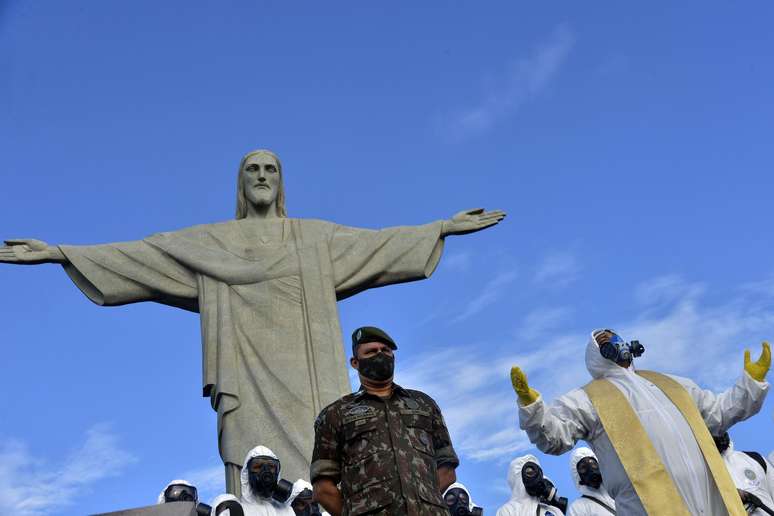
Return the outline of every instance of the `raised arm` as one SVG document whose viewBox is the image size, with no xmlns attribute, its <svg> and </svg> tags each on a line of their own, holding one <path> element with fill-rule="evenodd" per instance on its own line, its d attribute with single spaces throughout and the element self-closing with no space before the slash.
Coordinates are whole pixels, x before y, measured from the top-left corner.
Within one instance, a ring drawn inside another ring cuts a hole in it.
<svg viewBox="0 0 774 516">
<path fill-rule="evenodd" d="M 692 380 L 679 377 L 675 377 L 692 396 L 708 427 L 713 435 L 719 435 L 728 430 L 731 426 L 756 414 L 762 406 L 769 388 L 765 378 L 771 364 L 771 354 L 769 344 L 764 341 L 760 358 L 756 362 L 751 362 L 749 350 L 745 352 L 744 371 L 734 386 L 724 392 L 717 394 L 711 391 L 699 388 Z"/>
<path fill-rule="evenodd" d="M 24 265 L 34 265 L 48 263 L 66 264 L 67 260 L 65 256 L 57 246 L 50 246 L 45 242 L 34 239 L 11 239 L 3 241 L 6 245 L 0 248 L 0 263 L 6 263 Z"/>
<path fill-rule="evenodd" d="M 582 389 L 577 389 L 559 398 L 553 403 L 547 406 L 538 392 L 529 386 L 525 373 L 519 367 L 513 367 L 511 371 L 512 384 L 518 397 L 520 428 L 526 432 L 531 443 L 546 454 L 559 455 L 572 449 L 579 440 L 589 440 L 598 424 L 598 419 L 590 401 Z"/>
</svg>

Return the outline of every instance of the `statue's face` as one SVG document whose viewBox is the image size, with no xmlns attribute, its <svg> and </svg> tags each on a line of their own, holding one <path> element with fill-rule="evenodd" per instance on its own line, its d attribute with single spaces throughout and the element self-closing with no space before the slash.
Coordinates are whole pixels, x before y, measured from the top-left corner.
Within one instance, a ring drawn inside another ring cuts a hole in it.
<svg viewBox="0 0 774 516">
<path fill-rule="evenodd" d="M 273 157 L 267 154 L 260 154 L 251 155 L 245 162 L 241 175 L 241 179 L 245 195 L 249 203 L 255 206 L 263 207 L 267 207 L 271 205 L 276 201 L 279 190 L 280 180 L 279 166 Z"/>
</svg>

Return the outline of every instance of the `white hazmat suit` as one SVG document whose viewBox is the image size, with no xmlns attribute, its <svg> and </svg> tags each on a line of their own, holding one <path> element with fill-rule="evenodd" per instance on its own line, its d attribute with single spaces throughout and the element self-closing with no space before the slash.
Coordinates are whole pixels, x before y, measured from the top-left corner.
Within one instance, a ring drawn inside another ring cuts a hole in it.
<svg viewBox="0 0 774 516">
<path fill-rule="evenodd" d="M 522 480 L 522 469 L 527 462 L 533 462 L 540 465 L 538 459 L 533 455 L 526 455 L 515 459 L 510 463 L 507 480 L 511 490 L 511 497 L 509 501 L 498 509 L 496 516 L 564 516 L 562 512 L 557 508 L 553 506 L 541 503 L 537 498 L 528 494 Z"/>
<path fill-rule="evenodd" d="M 732 440 L 727 448 L 722 454 L 725 463 L 737 488 L 748 492 L 758 497 L 765 506 L 774 512 L 774 471 L 772 466 L 768 463 L 765 471 L 757 461 L 743 452 L 735 450 Z M 766 516 L 765 512 L 759 508 L 750 514 L 757 516 Z"/>
<path fill-rule="evenodd" d="M 586 496 L 595 498 L 614 510 L 615 508 L 615 501 L 608 493 L 603 483 L 598 489 L 585 485 L 581 485 L 581 480 L 577 469 L 577 465 L 583 458 L 590 457 L 596 458 L 592 450 L 586 447 L 580 447 L 573 450 L 570 460 L 570 472 L 578 491 L 582 496 L 571 503 L 566 516 L 608 516 L 613 513 L 598 503 L 588 498 L 582 497 Z"/>
<path fill-rule="evenodd" d="M 684 416 L 661 390 L 649 381 L 635 373 L 634 365 L 624 368 L 601 356 L 596 341 L 591 337 L 587 344 L 585 358 L 587 369 L 593 378 L 609 380 L 625 396 L 638 418 L 691 514 L 698 515 L 721 515 L 726 513 L 724 502 L 707 467 L 699 446 Z M 548 407 L 540 396 L 535 402 L 519 408 L 520 425 L 527 433 L 532 443 L 545 453 L 557 455 L 567 452 L 580 440 L 586 440 L 598 458 L 602 475 L 609 493 L 615 500 L 618 513 L 629 515 L 647 515 L 645 510 L 586 392 L 581 387 L 559 397 Z M 733 425 L 757 413 L 760 409 L 769 387 L 768 383 L 755 381 L 746 371 L 732 388 L 720 394 L 701 389 L 691 380 L 675 376 L 671 377 L 685 388 L 695 402 L 702 417 L 713 435 L 721 434 Z"/>
<path fill-rule="evenodd" d="M 240 501 L 243 507 L 245 516 L 295 516 L 294 512 L 288 503 L 281 503 L 273 499 L 263 498 L 253 493 L 249 483 L 249 475 L 248 464 L 251 459 L 257 457 L 268 457 L 279 460 L 275 454 L 268 448 L 263 446 L 257 446 L 249 451 L 246 455 L 240 475 L 240 479 L 242 492 L 242 497 Z"/>
</svg>

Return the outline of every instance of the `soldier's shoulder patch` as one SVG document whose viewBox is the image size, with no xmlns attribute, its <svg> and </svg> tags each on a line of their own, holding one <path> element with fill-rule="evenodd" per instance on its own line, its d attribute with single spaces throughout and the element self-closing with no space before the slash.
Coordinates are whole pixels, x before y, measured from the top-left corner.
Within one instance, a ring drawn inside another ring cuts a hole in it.
<svg viewBox="0 0 774 516">
<path fill-rule="evenodd" d="M 344 415 L 347 416 L 359 416 L 374 413 L 375 409 L 368 405 L 355 405 L 348 408 Z"/>
</svg>

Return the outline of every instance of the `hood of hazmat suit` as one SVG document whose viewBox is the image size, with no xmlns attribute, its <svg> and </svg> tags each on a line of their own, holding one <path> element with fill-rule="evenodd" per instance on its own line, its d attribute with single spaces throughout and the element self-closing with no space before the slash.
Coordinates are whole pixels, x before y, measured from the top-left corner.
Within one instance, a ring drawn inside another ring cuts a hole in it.
<svg viewBox="0 0 774 516">
<path fill-rule="evenodd" d="M 756 496 L 770 510 L 774 511 L 774 470 L 774 466 L 768 463 L 765 470 L 755 459 L 743 452 L 735 450 L 733 440 L 722 455 L 725 463 L 737 488 L 748 492 Z M 750 514 L 757 516 L 765 516 L 765 512 L 759 508 Z"/>
<path fill-rule="evenodd" d="M 571 453 L 570 462 L 570 472 L 579 493 L 584 496 L 590 496 L 600 501 L 615 510 L 615 503 L 612 497 L 608 493 L 603 482 L 599 489 L 595 489 L 587 485 L 581 485 L 581 480 L 577 468 L 577 464 L 583 459 L 587 457 L 596 458 L 592 450 L 586 447 L 578 447 Z M 574 500 L 568 510 L 567 516 L 609 516 L 611 513 L 606 508 L 592 500 L 581 497 Z"/>
<path fill-rule="evenodd" d="M 242 492 L 242 498 L 240 502 L 242 505 L 246 516 L 272 516 L 276 515 L 287 516 L 296 516 L 288 503 L 281 503 L 273 499 L 263 498 L 253 493 L 249 481 L 249 475 L 248 464 L 250 460 L 256 457 L 269 457 L 279 461 L 279 458 L 268 448 L 264 446 L 256 446 L 247 453 L 243 465 L 240 475 L 240 480 Z M 278 472 L 278 478 L 281 474 L 281 466 Z"/>
<path fill-rule="evenodd" d="M 511 461 L 508 472 L 507 481 L 511 490 L 511 497 L 509 501 L 498 509 L 496 516 L 564 516 L 558 508 L 546 504 L 540 503 L 538 499 L 528 494 L 522 480 L 522 469 L 527 462 L 533 462 L 539 465 L 541 464 L 534 455 L 526 455 L 518 458 Z"/>
<path fill-rule="evenodd" d="M 293 489 L 290 497 L 289 502 L 292 502 L 300 493 L 306 489 L 313 491 L 313 487 L 311 483 L 303 479 L 298 479 L 293 485 Z"/>
<path fill-rule="evenodd" d="M 593 379 L 607 379 L 622 393 L 635 413 L 690 513 L 708 515 L 725 514 L 725 505 L 710 473 L 698 444 L 684 416 L 660 389 L 644 378 L 636 374 L 634 363 L 628 368 L 623 368 L 601 356 L 598 345 L 593 337 L 595 330 L 587 341 L 585 359 L 587 368 Z M 541 398 L 529 405 L 519 407 L 520 425 L 527 433 L 532 443 L 545 453 L 559 455 L 572 449 L 579 440 L 585 440 L 598 458 L 607 491 L 615 500 L 618 513 L 636 516 L 646 513 L 600 420 L 586 392 L 582 389 L 576 389 L 556 399 L 549 407 Z M 733 425 L 755 414 L 760 410 L 768 390 L 768 382 L 757 382 L 743 370 L 742 375 L 733 387 L 720 394 L 701 389 L 692 380 L 669 375 L 690 394 L 711 434 L 720 435 Z"/>
<path fill-rule="evenodd" d="M 231 511 L 227 509 L 219 515 L 216 512 L 219 505 L 224 502 L 231 501 L 239 502 L 239 499 L 235 496 L 231 494 L 225 493 L 227 494 L 222 494 L 213 499 L 211 505 L 211 509 L 210 516 L 236 516 L 235 514 L 231 514 Z"/>
<path fill-rule="evenodd" d="M 194 487 L 191 483 L 185 480 L 180 479 L 176 479 L 168 483 L 161 492 L 157 498 L 157 504 L 165 504 L 165 492 L 167 488 L 173 485 L 183 485 L 187 486 Z"/>
</svg>

